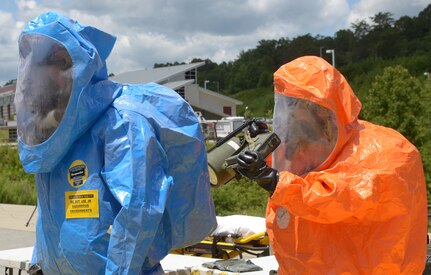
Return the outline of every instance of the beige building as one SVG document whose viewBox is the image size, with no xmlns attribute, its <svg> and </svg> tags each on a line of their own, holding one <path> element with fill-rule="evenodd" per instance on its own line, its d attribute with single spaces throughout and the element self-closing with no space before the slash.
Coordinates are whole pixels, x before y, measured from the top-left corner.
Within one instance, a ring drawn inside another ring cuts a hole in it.
<svg viewBox="0 0 431 275">
<path fill-rule="evenodd" d="M 0 88 L 0 142 L 15 142 L 17 139 L 17 134 L 15 113 L 14 98 L 15 91 L 16 87 L 16 82 L 11 84 Z"/>
<path fill-rule="evenodd" d="M 136 84 L 154 82 L 165 86 L 174 90 L 184 98 L 192 107 L 196 112 L 200 111 L 206 119 L 218 119 L 222 117 L 233 116 L 237 116 L 237 105 L 243 105 L 241 101 L 225 96 L 221 94 L 202 87 L 198 86 L 197 81 L 198 73 L 197 69 L 205 64 L 204 62 L 180 65 L 143 70 L 139 70 L 122 73 L 112 77 L 110 79 L 121 83 Z"/>
<path fill-rule="evenodd" d="M 11 121 L 15 120 L 15 107 L 13 103 L 14 101 L 14 96 L 16 87 L 16 83 L 13 83 L 13 84 L 5 86 L 0 88 L 0 126 L 1 126 L 5 125 L 7 121 Z"/>
<path fill-rule="evenodd" d="M 197 81 L 198 72 L 197 69 L 205 64 L 204 62 L 195 63 L 142 70 L 132 71 L 119 74 L 110 78 L 110 79 L 121 83 L 138 84 L 153 82 L 163 85 L 174 90 L 186 100 L 191 105 L 195 112 L 200 112 L 205 119 L 218 119 L 237 115 L 237 105 L 243 105 L 241 101 L 225 96 L 221 94 L 202 87 L 198 86 Z M 16 124 L 15 115 L 14 96 L 16 87 L 16 83 L 0 88 L 0 127 L 4 130 L 9 130 L 11 139 L 16 139 Z"/>
</svg>

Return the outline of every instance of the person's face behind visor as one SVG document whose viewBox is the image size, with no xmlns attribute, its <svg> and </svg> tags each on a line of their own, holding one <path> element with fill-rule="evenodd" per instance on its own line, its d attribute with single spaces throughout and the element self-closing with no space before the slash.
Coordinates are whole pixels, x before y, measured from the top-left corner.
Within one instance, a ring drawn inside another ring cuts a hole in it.
<svg viewBox="0 0 431 275">
<path fill-rule="evenodd" d="M 337 136 L 338 130 L 334 112 L 328 109 L 306 100 L 289 97 L 275 92 L 275 103 L 273 127 L 274 131 L 281 139 L 281 143 L 277 149 L 273 152 L 273 167 L 279 171 L 287 171 L 300 176 L 314 170 L 323 164 L 334 149 L 337 142 Z"/>
<path fill-rule="evenodd" d="M 71 94 L 73 73 L 72 59 L 64 46 L 51 38 L 41 35 L 23 35 L 19 42 L 19 49 L 20 61 L 15 99 L 15 103 L 17 111 L 18 133 L 23 142 L 29 145 L 36 145 L 44 142 L 52 135 L 57 128 L 64 114 Z"/>
</svg>

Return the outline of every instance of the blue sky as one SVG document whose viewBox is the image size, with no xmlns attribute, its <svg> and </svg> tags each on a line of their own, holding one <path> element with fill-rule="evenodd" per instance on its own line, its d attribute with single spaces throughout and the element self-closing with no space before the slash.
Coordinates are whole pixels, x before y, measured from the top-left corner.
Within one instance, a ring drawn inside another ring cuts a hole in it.
<svg viewBox="0 0 431 275">
<path fill-rule="evenodd" d="M 256 47 L 258 41 L 264 39 L 278 39 L 282 37 L 292 38 L 305 34 L 333 36 L 336 31 L 350 27 L 351 23 L 368 18 L 379 12 L 391 12 L 396 19 L 404 15 L 415 16 L 431 3 L 431 0 L 275 0 L 125 0 L 121 1 L 115 0 L 1 0 L 0 9 L 0 85 L 11 79 L 15 79 L 18 63 L 17 38 L 22 28 L 29 20 L 46 11 L 53 10 L 64 14 L 78 21 L 83 25 L 91 25 L 117 36 L 117 42 L 107 62 L 109 71 L 115 74 L 136 69 L 151 68 L 154 63 L 178 62 L 189 62 L 194 58 L 208 58 L 217 63 L 235 60 L 241 51 Z"/>
</svg>

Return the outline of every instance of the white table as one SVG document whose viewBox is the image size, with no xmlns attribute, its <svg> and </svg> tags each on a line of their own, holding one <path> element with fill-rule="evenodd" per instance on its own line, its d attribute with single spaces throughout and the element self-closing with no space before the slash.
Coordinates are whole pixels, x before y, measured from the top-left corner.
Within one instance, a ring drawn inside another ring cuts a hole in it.
<svg viewBox="0 0 431 275">
<path fill-rule="evenodd" d="M 27 270 L 29 269 L 29 265 L 32 255 L 33 247 L 25 247 L 23 248 L 13 249 L 0 251 L 0 275 L 9 274 L 27 274 Z"/>
<path fill-rule="evenodd" d="M 166 274 L 189 274 L 192 270 L 196 274 L 208 274 L 205 272 L 211 270 L 202 267 L 202 263 L 219 260 L 217 259 L 183 255 L 168 254 L 161 262 L 161 264 Z M 33 247 L 25 247 L 23 248 L 6 250 L 0 251 L 0 275 L 8 274 L 12 274 L 11 271 L 15 274 L 27 274 L 27 272 L 32 255 Z M 251 274 L 249 275 L 268 274 L 270 270 L 277 270 L 278 266 L 274 256 L 266 256 L 268 257 L 252 258 L 250 259 L 253 263 L 263 268 L 263 271 L 241 273 L 241 275 Z M 213 274 L 218 274 L 222 271 L 213 270 Z M 224 272 L 223 274 L 236 274 L 234 273 Z"/>
</svg>

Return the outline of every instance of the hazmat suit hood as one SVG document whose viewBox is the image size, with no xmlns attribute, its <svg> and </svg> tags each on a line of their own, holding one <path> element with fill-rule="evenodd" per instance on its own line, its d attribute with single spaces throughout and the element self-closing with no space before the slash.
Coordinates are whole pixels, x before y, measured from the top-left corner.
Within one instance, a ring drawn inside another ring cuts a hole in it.
<svg viewBox="0 0 431 275">
<path fill-rule="evenodd" d="M 328 121 L 333 120 L 336 125 L 330 126 L 326 126 L 326 128 L 334 128 L 334 136 L 330 142 L 325 146 L 332 146 L 325 149 L 327 153 L 317 164 L 311 167 L 315 171 L 324 169 L 330 165 L 341 149 L 350 137 L 351 130 L 357 123 L 358 116 L 362 105 L 343 76 L 339 72 L 323 59 L 312 56 L 306 56 L 297 59 L 283 66 L 274 73 L 275 91 L 275 100 L 274 123 L 284 122 L 284 118 L 289 110 L 295 107 L 291 105 L 306 105 L 310 112 L 325 113 L 319 117 L 323 121 Z M 273 131 L 289 132 L 288 125 L 280 125 Z M 279 150 L 284 150 L 284 146 L 279 146 L 273 155 L 282 154 Z M 311 159 L 320 153 L 314 150 L 314 154 L 308 154 Z M 276 133 L 282 138 L 286 133 Z M 311 123 L 302 123 L 308 127 Z M 303 169 L 307 173 L 311 169 Z M 299 112 L 295 116 L 302 116 Z M 275 165 L 278 160 L 274 160 Z"/>
<path fill-rule="evenodd" d="M 26 172 L 35 174 L 38 203 L 38 219 L 36 225 L 36 240 L 31 261 L 32 267 L 42 269 L 43 274 L 159 274 L 163 271 L 160 262 L 171 249 L 184 247 L 198 242 L 210 234 L 216 226 L 214 205 L 210 195 L 205 143 L 198 120 L 190 105 L 176 91 L 155 83 L 127 85 L 108 80 L 105 61 L 113 46 L 115 37 L 91 27 L 85 27 L 64 16 L 51 12 L 37 17 L 26 26 L 19 38 L 20 62 L 15 100 L 19 135 L 19 156 Z"/>
<path fill-rule="evenodd" d="M 279 264 L 279 274 L 422 274 L 426 258 L 427 210 L 426 185 L 421 157 L 416 147 L 395 130 L 358 119 L 361 104 L 344 77 L 321 57 L 304 56 L 283 65 L 274 75 L 275 88 L 274 130 L 283 142 L 283 133 L 288 133 L 285 144 L 296 134 L 288 125 L 305 125 L 309 133 L 319 133 L 319 123 L 307 125 L 303 121 L 316 122 L 313 113 L 320 114 L 321 121 L 334 122 L 336 126 L 336 140 L 335 144 L 318 140 L 320 144 L 327 145 L 325 150 L 308 151 L 308 159 L 321 161 L 319 165 L 302 174 L 286 169 L 278 169 L 279 177 L 276 189 L 268 201 L 266 216 L 267 230 L 275 256 Z M 283 116 L 293 118 L 302 123 L 281 123 Z M 306 107 L 303 112 L 293 111 L 294 117 L 289 109 L 300 110 L 299 105 Z M 295 145 L 287 148 L 295 151 Z M 307 132 L 297 127 L 298 132 Z M 274 152 L 275 156 L 281 145 Z M 282 127 L 289 129 L 283 132 Z"/>
<path fill-rule="evenodd" d="M 113 101 L 119 92 L 119 85 L 108 80 L 106 65 L 106 59 L 111 51 L 115 42 L 115 37 L 92 27 L 82 26 L 78 23 L 62 15 L 52 12 L 48 12 L 37 17 L 28 23 L 19 37 L 20 61 L 15 98 L 17 113 L 20 159 L 27 173 L 42 173 L 51 171 L 69 149 L 75 140 L 81 136 L 100 116 Z"/>
</svg>

